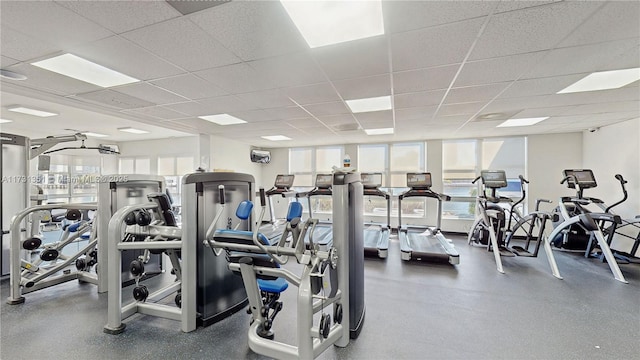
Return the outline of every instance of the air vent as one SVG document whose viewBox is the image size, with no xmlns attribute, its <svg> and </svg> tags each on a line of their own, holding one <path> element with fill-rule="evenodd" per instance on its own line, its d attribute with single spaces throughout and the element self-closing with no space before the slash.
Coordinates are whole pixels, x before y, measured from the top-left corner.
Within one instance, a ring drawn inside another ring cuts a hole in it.
<svg viewBox="0 0 640 360">
<path fill-rule="evenodd" d="M 524 110 L 516 110 L 508 112 L 504 112 L 488 113 L 479 115 L 473 120 L 476 121 L 497 121 L 506 120 L 511 118 L 515 115 Z"/>
</svg>

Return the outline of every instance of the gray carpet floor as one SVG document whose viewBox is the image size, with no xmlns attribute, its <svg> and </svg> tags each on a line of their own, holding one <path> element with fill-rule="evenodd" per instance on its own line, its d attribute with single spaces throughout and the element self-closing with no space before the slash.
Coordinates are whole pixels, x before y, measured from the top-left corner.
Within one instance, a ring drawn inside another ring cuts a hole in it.
<svg viewBox="0 0 640 360">
<path fill-rule="evenodd" d="M 572 253 L 554 252 L 564 280 L 558 280 L 551 275 L 544 251 L 539 258 L 503 258 L 506 275 L 496 272 L 492 255 L 482 248 L 468 246 L 463 236 L 449 236 L 460 253 L 460 265 L 439 264 L 401 261 L 398 240 L 392 235 L 388 260 L 366 259 L 365 264 L 365 290 L 366 318 L 361 335 L 346 348 L 330 347 L 320 358 L 331 359 L 640 359 L 640 265 L 620 265 L 630 284 L 622 284 L 613 279 L 607 264 Z M 250 351 L 247 344 L 248 315 L 241 311 L 217 323 L 190 333 L 182 333 L 177 322 L 138 314 L 125 321 L 127 328 L 121 335 L 105 335 L 107 294 L 98 294 L 94 285 L 70 282 L 27 295 L 25 304 L 9 305 L 2 301 L 0 322 L 1 338 L 0 359 L 251 359 L 264 358 Z M 284 309 L 277 317 L 274 325 L 277 340 L 291 343 L 295 341 L 295 288 L 291 287 L 284 295 Z M 4 300 L 8 296 L 9 282 L 3 279 L 0 289 Z M 150 286 L 171 279 L 167 274 L 149 280 Z"/>
</svg>

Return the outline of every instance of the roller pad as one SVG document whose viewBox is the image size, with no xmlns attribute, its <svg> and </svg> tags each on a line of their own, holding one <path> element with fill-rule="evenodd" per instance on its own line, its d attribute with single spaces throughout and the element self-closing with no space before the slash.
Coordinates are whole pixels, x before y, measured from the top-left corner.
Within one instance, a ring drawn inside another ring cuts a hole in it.
<svg viewBox="0 0 640 360">
<path fill-rule="evenodd" d="M 253 204 L 251 201 L 245 200 L 239 204 L 237 209 L 236 212 L 236 216 L 241 219 L 243 220 L 247 220 L 250 216 L 252 212 L 253 208 Z"/>
<path fill-rule="evenodd" d="M 67 229 L 70 232 L 77 232 L 80 227 L 82 224 L 81 222 L 77 222 L 68 226 Z"/>
<path fill-rule="evenodd" d="M 302 212 L 303 208 L 301 203 L 297 202 L 291 202 L 289 205 L 287 216 L 286 220 L 290 222 L 291 221 L 295 218 L 299 218 L 302 216 Z"/>
<path fill-rule="evenodd" d="M 283 278 L 278 278 L 275 280 L 268 280 L 258 279 L 258 285 L 261 291 L 272 293 L 280 293 L 284 291 L 288 288 L 288 282 Z"/>
</svg>

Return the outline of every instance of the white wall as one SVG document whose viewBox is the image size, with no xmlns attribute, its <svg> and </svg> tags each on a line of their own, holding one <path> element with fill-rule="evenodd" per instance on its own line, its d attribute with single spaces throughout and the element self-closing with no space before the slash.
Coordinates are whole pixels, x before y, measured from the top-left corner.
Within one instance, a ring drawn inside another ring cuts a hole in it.
<svg viewBox="0 0 640 360">
<path fill-rule="evenodd" d="M 541 204 L 541 210 L 550 210 L 556 207 L 560 196 L 569 196 L 574 194 L 573 190 L 568 189 L 565 185 L 561 185 L 563 169 L 582 168 L 582 159 L 583 145 L 581 133 L 564 133 L 557 134 L 532 135 L 528 137 L 527 146 L 527 160 L 528 164 L 526 178 L 531 182 L 528 186 L 528 210 L 533 211 L 536 199 L 546 199 L 551 200 L 553 204 Z"/>
<path fill-rule="evenodd" d="M 593 133 L 587 131 L 583 133 L 583 167 L 593 170 L 598 186 L 593 189 L 586 190 L 585 195 L 599 198 L 608 204 L 612 204 L 621 199 L 622 193 L 619 183 L 613 176 L 620 174 L 629 182 L 626 186 L 630 197 L 626 202 L 618 206 L 613 210 L 624 218 L 630 218 L 640 214 L 640 118 L 604 127 Z"/>
<path fill-rule="evenodd" d="M 211 136 L 210 147 L 210 153 L 211 169 L 216 170 L 227 170 L 237 172 L 250 174 L 254 176 L 257 187 L 262 186 L 266 187 L 273 184 L 264 185 L 263 176 L 262 175 L 264 164 L 251 163 L 250 159 L 250 151 L 252 147 L 248 144 L 225 138 L 215 136 Z M 274 180 L 268 180 L 268 182 Z"/>
</svg>

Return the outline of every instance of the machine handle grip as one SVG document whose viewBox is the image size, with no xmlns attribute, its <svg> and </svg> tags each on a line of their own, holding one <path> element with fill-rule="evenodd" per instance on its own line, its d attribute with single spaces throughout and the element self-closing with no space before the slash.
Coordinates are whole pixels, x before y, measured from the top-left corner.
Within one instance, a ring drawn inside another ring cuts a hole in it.
<svg viewBox="0 0 640 360">
<path fill-rule="evenodd" d="M 575 183 L 577 184 L 577 180 L 575 176 L 573 175 L 569 175 L 562 179 L 563 180 L 559 183 L 562 184 L 563 184 L 568 181 L 571 180 Z"/>
<path fill-rule="evenodd" d="M 616 173 L 615 178 L 623 184 L 625 184 L 629 182 L 625 180 L 621 174 L 617 174 Z"/>
<path fill-rule="evenodd" d="M 522 175 L 519 175 L 519 178 L 521 182 L 529 184 L 529 181 L 525 179 Z"/>
<path fill-rule="evenodd" d="M 260 201 L 262 207 L 266 206 L 266 198 L 265 191 L 263 187 L 260 187 L 259 191 Z"/>
<path fill-rule="evenodd" d="M 479 176 L 475 178 L 472 182 L 472 184 L 475 184 L 480 178 L 481 180 L 481 176 Z"/>
<path fill-rule="evenodd" d="M 219 193 L 220 204 L 223 205 L 225 204 L 225 198 L 224 185 L 219 185 L 218 189 Z"/>
</svg>

